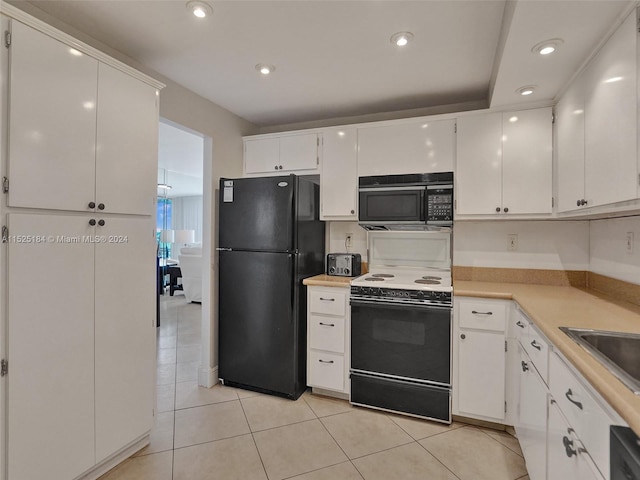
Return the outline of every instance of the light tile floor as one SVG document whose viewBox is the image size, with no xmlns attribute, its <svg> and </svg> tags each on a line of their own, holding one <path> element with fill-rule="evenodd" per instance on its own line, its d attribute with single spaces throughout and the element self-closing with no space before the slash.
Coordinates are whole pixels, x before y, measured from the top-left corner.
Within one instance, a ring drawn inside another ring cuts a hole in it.
<svg viewBox="0 0 640 480">
<path fill-rule="evenodd" d="M 529 480 L 517 441 L 510 434 L 458 423 L 450 426 L 351 406 L 345 401 L 305 393 L 296 402 L 219 385 L 207 389 L 197 386 L 197 370 L 200 351 L 200 305 L 188 304 L 178 292 L 174 297 L 165 296 L 161 303 L 161 325 L 158 330 L 157 415 L 150 445 L 105 475 L 99 480 L 250 480 L 254 479 L 339 480 L 410 480 L 417 479 L 440 480 Z"/>
</svg>

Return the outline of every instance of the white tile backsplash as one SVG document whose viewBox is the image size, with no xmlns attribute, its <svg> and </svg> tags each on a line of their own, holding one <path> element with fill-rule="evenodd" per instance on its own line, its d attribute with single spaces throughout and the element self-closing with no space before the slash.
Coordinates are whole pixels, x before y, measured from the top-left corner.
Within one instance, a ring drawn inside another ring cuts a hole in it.
<svg viewBox="0 0 640 480">
<path fill-rule="evenodd" d="M 590 221 L 590 271 L 610 277 L 636 284 L 640 284 L 640 216 L 622 218 L 597 220 Z M 633 253 L 627 253 L 627 232 L 634 232 Z"/>
<path fill-rule="evenodd" d="M 585 270 L 640 285 L 640 216 L 598 220 L 564 221 L 463 221 L 455 223 L 453 264 L 459 266 L 564 270 Z M 367 233 L 355 222 L 328 222 L 328 252 L 340 252 L 361 253 L 363 261 L 367 260 Z M 509 251 L 507 247 L 509 234 L 516 234 L 518 242 L 517 250 Z M 633 232 L 634 238 L 633 253 L 627 253 L 626 242 L 628 232 Z M 345 249 L 346 234 L 353 234 L 353 247 Z"/>
<path fill-rule="evenodd" d="M 459 266 L 564 270 L 587 270 L 589 266 L 589 221 L 460 221 L 454 225 L 454 247 L 453 264 Z M 508 251 L 508 237 L 511 233 L 517 235 L 517 250 Z"/>
<path fill-rule="evenodd" d="M 357 222 L 328 222 L 328 244 L 327 253 L 359 253 L 362 257 L 362 261 L 367 261 L 367 240 L 366 231 L 359 226 Z M 347 249 L 345 245 L 346 235 L 352 234 L 352 247 Z"/>
</svg>

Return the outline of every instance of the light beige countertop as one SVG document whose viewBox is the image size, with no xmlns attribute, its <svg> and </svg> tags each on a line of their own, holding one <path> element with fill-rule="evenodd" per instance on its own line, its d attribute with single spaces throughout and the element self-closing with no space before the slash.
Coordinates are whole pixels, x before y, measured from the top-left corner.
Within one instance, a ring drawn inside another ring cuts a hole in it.
<svg viewBox="0 0 640 480">
<path fill-rule="evenodd" d="M 306 278 L 303 280 L 303 284 L 309 286 L 317 286 L 340 287 L 349 287 L 351 281 L 353 277 L 329 276 L 331 275 L 322 274 L 311 277 Z"/>
<path fill-rule="evenodd" d="M 630 426 L 640 436 L 640 396 L 636 396 L 592 356 L 559 329 L 562 326 L 636 333 L 640 334 L 640 307 L 630 303 L 618 301 L 592 290 L 563 286 L 556 286 L 468 281 L 454 281 L 454 292 L 456 296 L 463 296 L 514 300 L 535 324 L 557 348 L 563 354 Z"/>
</svg>

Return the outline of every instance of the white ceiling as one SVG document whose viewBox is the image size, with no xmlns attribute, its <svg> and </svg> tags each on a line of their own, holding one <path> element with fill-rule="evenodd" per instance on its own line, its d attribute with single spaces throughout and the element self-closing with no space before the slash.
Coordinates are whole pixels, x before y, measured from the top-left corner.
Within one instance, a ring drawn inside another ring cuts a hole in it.
<svg viewBox="0 0 640 480">
<path fill-rule="evenodd" d="M 257 125 L 263 126 L 473 102 L 494 106 L 512 105 L 522 100 L 514 91 L 522 85 L 535 84 L 539 89 L 527 101 L 551 101 L 632 2 L 624 0 L 447 0 L 288 0 L 239 0 L 209 1 L 215 12 L 207 19 L 195 19 L 182 0 L 42 0 L 29 2 L 35 7 L 112 47 Z M 561 49 L 551 57 L 541 58 L 530 52 L 533 45 L 554 36 L 565 40 Z M 397 31 L 411 31 L 416 38 L 402 51 L 388 40 Z M 276 65 L 276 72 L 267 78 L 257 73 L 253 66 L 260 62 Z M 24 0 L 9 0 L 15 5 L 29 10 Z"/>
</svg>

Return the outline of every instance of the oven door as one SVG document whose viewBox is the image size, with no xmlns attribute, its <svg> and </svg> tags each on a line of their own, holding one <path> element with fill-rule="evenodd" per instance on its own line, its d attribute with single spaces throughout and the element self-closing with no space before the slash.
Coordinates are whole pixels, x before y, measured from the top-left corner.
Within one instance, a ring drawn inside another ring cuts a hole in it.
<svg viewBox="0 0 640 480">
<path fill-rule="evenodd" d="M 392 224 L 393 223 L 407 223 L 420 224 L 425 222 L 425 187 L 400 187 L 396 188 L 368 188 L 359 190 L 359 222 Z"/>
<path fill-rule="evenodd" d="M 438 386 L 449 387 L 451 383 L 451 328 L 452 308 L 447 307 L 401 304 L 392 302 L 351 299 L 351 368 L 353 372 L 367 373 L 416 382 L 426 382 Z"/>
</svg>

